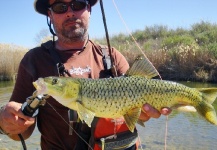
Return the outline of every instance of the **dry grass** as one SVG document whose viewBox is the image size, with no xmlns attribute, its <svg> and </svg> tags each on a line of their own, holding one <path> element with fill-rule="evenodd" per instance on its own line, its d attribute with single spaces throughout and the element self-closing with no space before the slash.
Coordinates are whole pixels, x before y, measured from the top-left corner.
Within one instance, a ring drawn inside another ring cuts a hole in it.
<svg viewBox="0 0 217 150">
<path fill-rule="evenodd" d="M 192 45 L 176 45 L 178 46 L 171 48 L 173 49 L 169 49 L 166 47 L 161 48 L 163 49 L 154 49 L 150 51 L 144 51 L 144 52 L 159 72 L 161 75 L 163 79 L 171 80 L 190 81 L 214 82 L 217 82 L 217 60 L 210 54 L 206 51 L 204 50 L 200 50 L 198 46 Z M 137 55 L 142 53 L 135 50 L 136 48 L 131 48 L 131 50 L 122 51 L 122 52 L 127 59 L 131 65 Z"/>
<path fill-rule="evenodd" d="M 208 82 L 217 82 L 217 61 L 215 57 L 210 53 L 206 50 L 201 50 L 198 46 L 192 45 L 183 45 L 181 44 L 169 49 L 166 47 L 160 48 L 160 45 L 156 45 L 149 50 L 143 51 L 159 72 L 163 79 L 172 80 L 197 81 Z M 14 45 L 4 44 L 0 44 L 0 80 L 10 80 L 14 79 L 17 73 L 19 64 L 22 58 L 27 51 L 27 48 L 21 47 Z M 123 47 L 120 47 L 119 47 L 122 54 L 125 56 L 131 66 L 131 64 L 135 60 L 136 56 L 141 55 L 141 53 L 135 45 L 128 42 L 122 45 L 126 50 L 123 50 Z M 139 43 L 142 45 L 144 43 Z"/>
<path fill-rule="evenodd" d="M 27 51 L 27 48 L 22 47 L 10 44 L 0 44 L 0 80 L 11 80 L 15 78 L 17 73 L 19 64 L 22 58 Z"/>
</svg>

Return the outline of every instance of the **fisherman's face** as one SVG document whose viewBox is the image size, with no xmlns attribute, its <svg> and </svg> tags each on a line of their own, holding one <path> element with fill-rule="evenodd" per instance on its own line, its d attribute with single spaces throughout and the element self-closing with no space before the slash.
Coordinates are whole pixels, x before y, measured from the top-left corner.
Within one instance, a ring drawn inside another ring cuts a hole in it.
<svg viewBox="0 0 217 150">
<path fill-rule="evenodd" d="M 82 40 L 83 41 L 86 37 L 87 39 L 89 22 L 90 14 L 90 7 L 89 3 L 86 7 L 80 10 L 72 10 L 70 6 L 68 6 L 68 10 L 64 13 L 57 13 L 52 10 L 53 9 L 48 10 L 48 14 L 54 27 L 54 29 L 57 35 L 58 39 L 59 40 L 66 43 L 80 41 Z M 70 2 L 74 0 L 49 0 L 49 4 L 51 5 L 57 2 Z"/>
</svg>

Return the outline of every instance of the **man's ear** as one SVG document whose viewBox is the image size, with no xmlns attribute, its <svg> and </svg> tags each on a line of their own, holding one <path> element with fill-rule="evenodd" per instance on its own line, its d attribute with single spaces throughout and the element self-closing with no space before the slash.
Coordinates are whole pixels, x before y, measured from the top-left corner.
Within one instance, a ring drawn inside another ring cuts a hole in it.
<svg viewBox="0 0 217 150">
<path fill-rule="evenodd" d="M 90 4 L 86 7 L 88 8 L 88 11 L 91 15 L 91 8 Z"/>
</svg>

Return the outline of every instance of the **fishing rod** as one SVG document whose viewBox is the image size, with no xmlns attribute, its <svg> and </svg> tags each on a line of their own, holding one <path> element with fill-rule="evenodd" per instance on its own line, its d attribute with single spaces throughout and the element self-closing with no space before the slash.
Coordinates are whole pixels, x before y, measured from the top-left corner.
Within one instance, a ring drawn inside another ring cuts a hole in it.
<svg viewBox="0 0 217 150">
<path fill-rule="evenodd" d="M 111 45 L 110 44 L 108 31 L 107 27 L 105 14 L 103 4 L 103 0 L 100 0 L 100 6 L 102 14 L 103 21 L 106 37 L 107 43 L 110 57 L 111 67 L 111 71 L 114 77 L 115 77 L 119 76 L 117 74 L 116 66 L 115 68 L 114 61 L 114 57 L 113 59 L 111 52 L 112 54 L 111 49 Z"/>
<path fill-rule="evenodd" d="M 37 116 L 39 111 L 39 107 L 44 106 L 46 102 L 46 99 L 50 96 L 46 95 L 38 95 L 36 91 L 35 91 L 30 97 L 26 98 L 26 102 L 22 104 L 21 109 L 24 115 L 31 117 L 35 117 Z M 27 145 L 26 147 L 25 141 L 22 135 L 20 134 L 18 134 L 18 135 L 20 139 L 24 150 L 27 150 Z"/>
</svg>

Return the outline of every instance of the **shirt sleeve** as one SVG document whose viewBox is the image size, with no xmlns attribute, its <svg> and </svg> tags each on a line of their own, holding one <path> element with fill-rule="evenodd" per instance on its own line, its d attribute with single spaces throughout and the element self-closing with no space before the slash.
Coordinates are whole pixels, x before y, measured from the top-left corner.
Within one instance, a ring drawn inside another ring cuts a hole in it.
<svg viewBox="0 0 217 150">
<path fill-rule="evenodd" d="M 32 85 L 33 79 L 32 74 L 28 71 L 31 64 L 32 63 L 27 63 L 27 58 L 24 57 L 21 61 L 20 65 L 19 66 L 18 73 L 16 81 L 10 101 L 14 101 L 16 102 L 23 103 L 25 102 L 27 97 L 31 96 L 35 89 L 34 90 L 33 83 Z"/>
<path fill-rule="evenodd" d="M 113 49 L 113 53 L 114 61 L 118 76 L 125 74 L 129 68 L 129 65 L 126 59 L 119 51 L 114 48 Z"/>
</svg>

